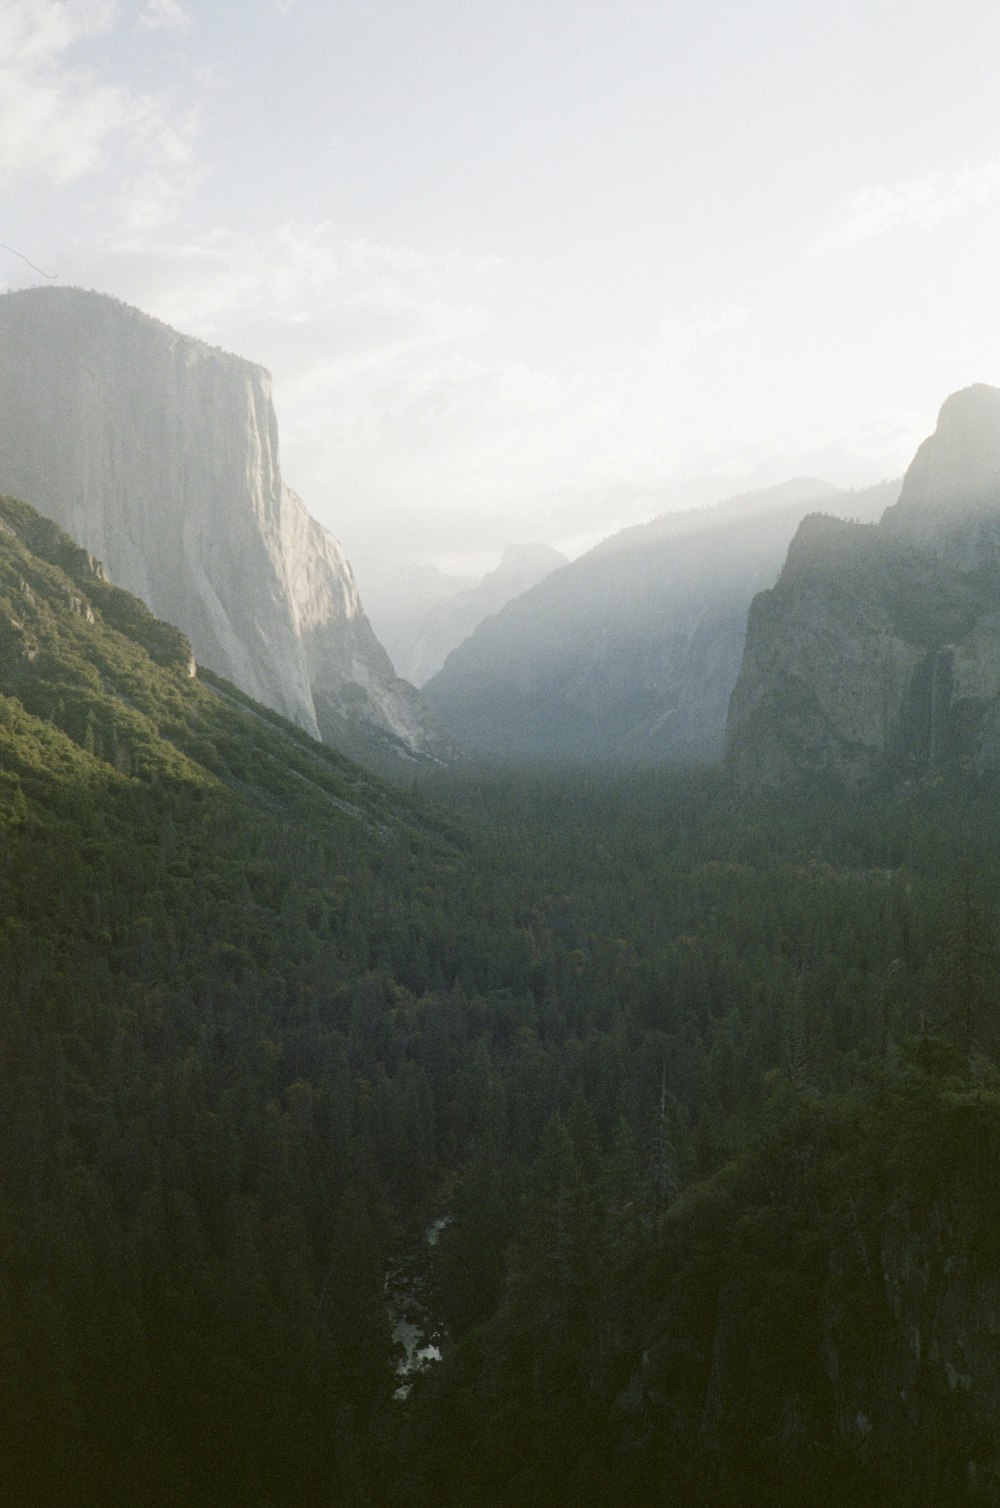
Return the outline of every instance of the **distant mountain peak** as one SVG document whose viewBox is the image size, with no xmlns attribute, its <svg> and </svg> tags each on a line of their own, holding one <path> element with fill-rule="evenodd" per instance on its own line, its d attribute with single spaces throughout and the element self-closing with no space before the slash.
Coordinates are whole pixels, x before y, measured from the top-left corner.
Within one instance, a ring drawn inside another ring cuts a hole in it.
<svg viewBox="0 0 1000 1508">
<path fill-rule="evenodd" d="M 489 575 L 515 575 L 522 577 L 535 572 L 544 573 L 558 568 L 568 562 L 567 557 L 555 548 L 546 544 L 536 543 L 508 543 L 504 547 L 499 565 Z"/>
<path fill-rule="evenodd" d="M 396 630 L 398 664 L 409 679 L 420 687 L 439 670 L 450 653 L 463 643 L 483 621 L 502 610 L 506 605 L 534 587 L 559 568 L 568 564 L 567 558 L 552 546 L 536 543 L 513 543 L 505 546 L 499 564 L 478 581 L 437 603 L 413 618 L 405 628 Z"/>
<path fill-rule="evenodd" d="M 893 531 L 910 532 L 926 539 L 936 520 L 949 526 L 957 517 L 1000 506 L 1000 389 L 978 383 L 949 396 L 941 407 L 935 431 L 921 444 L 905 476 L 897 506 L 887 512 L 885 522 Z"/>
</svg>

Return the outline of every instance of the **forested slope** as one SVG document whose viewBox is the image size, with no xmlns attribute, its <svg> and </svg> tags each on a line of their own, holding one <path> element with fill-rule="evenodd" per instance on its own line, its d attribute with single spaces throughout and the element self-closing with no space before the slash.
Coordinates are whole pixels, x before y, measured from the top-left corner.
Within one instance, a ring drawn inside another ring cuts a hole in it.
<svg viewBox="0 0 1000 1508">
<path fill-rule="evenodd" d="M 0 503 L 0 823 L 2 1046 L 0 1302 L 4 1350 L 1 1432 L 9 1502 L 217 1503 L 339 1501 L 363 1466 L 372 1410 L 389 1395 L 393 1368 L 381 1287 L 392 1218 L 422 1196 L 435 1169 L 410 1125 L 427 1087 L 408 1046 L 415 1030 L 408 1015 L 389 1015 L 433 889 L 455 860 L 449 827 L 223 684 L 192 679 L 187 642 L 97 575 L 87 555 L 21 504 Z"/>
<path fill-rule="evenodd" d="M 0 1388 L 4 1491 L 12 1504 L 146 1505 L 844 1503 L 998 1502 L 997 1047 L 998 800 L 995 790 L 922 785 L 884 797 L 737 797 L 719 776 L 581 771 L 450 773 L 404 797 L 219 683 L 191 676 L 187 643 L 97 576 L 92 561 L 37 515 L 8 500 L 0 504 Z M 383 1280 L 430 1219 L 448 1221 L 427 1263 L 426 1302 L 445 1336 L 444 1355 L 399 1402 Z"/>
</svg>

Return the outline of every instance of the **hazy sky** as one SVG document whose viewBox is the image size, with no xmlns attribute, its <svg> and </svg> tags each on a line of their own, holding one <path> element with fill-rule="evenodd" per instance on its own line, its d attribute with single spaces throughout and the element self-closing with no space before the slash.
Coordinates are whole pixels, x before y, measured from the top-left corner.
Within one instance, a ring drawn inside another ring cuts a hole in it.
<svg viewBox="0 0 1000 1508">
<path fill-rule="evenodd" d="M 978 0 L 523 0 L 0 0 L 0 239 L 64 282 L 111 292 L 183 329 L 272 368 L 286 479 L 344 543 L 364 582 L 371 556 L 408 554 L 452 568 L 492 565 L 504 541 L 539 539 L 573 552 L 624 524 L 804 472 L 855 485 L 901 472 L 948 392 L 976 381 L 1000 383 L 1000 7 Z M 42 281 L 21 259 L 0 250 L 0 285 L 17 288 Z"/>
</svg>

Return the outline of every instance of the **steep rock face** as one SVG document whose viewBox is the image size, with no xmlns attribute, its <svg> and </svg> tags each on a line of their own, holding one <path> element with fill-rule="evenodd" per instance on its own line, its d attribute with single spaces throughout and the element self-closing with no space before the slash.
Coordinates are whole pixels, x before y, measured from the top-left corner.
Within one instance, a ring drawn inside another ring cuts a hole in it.
<svg viewBox="0 0 1000 1508">
<path fill-rule="evenodd" d="M 743 1225 L 758 1232 L 754 1261 L 748 1264 L 730 1244 L 717 1267 L 702 1256 L 697 1282 L 675 1288 L 641 1337 L 638 1363 L 611 1413 L 625 1459 L 655 1438 L 680 1444 L 675 1459 L 694 1459 L 696 1480 L 711 1489 L 700 1501 L 848 1504 L 938 1508 L 942 1504 L 1000 1504 L 1000 1468 L 996 1424 L 1000 1379 L 1000 1281 L 988 1236 L 969 1237 L 969 1207 L 959 1197 L 935 1199 L 918 1208 L 895 1207 L 862 1221 L 842 1167 L 840 1213 L 830 1222 L 817 1204 L 809 1211 L 811 1255 L 777 1277 L 762 1278 L 760 1225 L 768 1226 L 771 1215 Z M 703 1189 L 696 1214 L 703 1251 L 711 1248 L 711 1221 L 725 1215 L 731 1228 L 739 1229 L 739 1209 Z"/>
<path fill-rule="evenodd" d="M 820 480 L 800 479 L 763 492 L 744 495 L 715 506 L 667 516 L 615 536 L 487 618 L 424 688 L 427 700 L 449 728 L 468 746 L 504 756 L 711 761 L 721 757 L 727 705 L 740 667 L 748 608 L 755 592 L 774 580 L 798 522 L 819 500 L 866 517 L 879 512 L 897 495 L 892 485 L 866 493 L 839 494 Z"/>
<path fill-rule="evenodd" d="M 876 526 L 847 525 L 825 517 L 808 517 L 799 528 L 776 587 L 757 596 L 751 609 L 744 658 L 727 717 L 727 761 L 743 785 L 774 784 L 805 775 L 831 776 L 853 783 L 969 765 L 981 770 L 1000 764 L 1000 391 L 977 386 L 955 395 L 944 404 L 936 434 L 922 445 L 904 481 L 899 500 Z"/>
<path fill-rule="evenodd" d="M 865 1334 L 844 1324 L 849 1308 L 834 1268 L 821 1313 L 828 1372 L 835 1401 L 834 1424 L 840 1442 L 862 1457 L 880 1461 L 890 1479 L 907 1486 L 906 1500 L 918 1504 L 959 1500 L 1000 1504 L 1000 1461 L 996 1448 L 996 1409 L 1000 1388 L 1000 1279 L 992 1263 L 984 1262 L 962 1233 L 969 1216 L 957 1200 L 940 1200 L 915 1219 L 884 1231 L 877 1252 L 882 1304 L 880 1322 Z"/>
<path fill-rule="evenodd" d="M 25 498 L 103 562 L 113 580 L 142 598 L 157 616 L 177 625 L 190 637 L 197 659 L 312 733 L 359 753 L 393 750 L 401 757 L 439 754 L 447 744 L 410 687 L 399 681 L 366 620 L 346 557 L 281 479 L 270 377 L 262 368 L 182 335 L 111 298 L 74 289 L 37 289 L 0 296 L 0 489 Z"/>
</svg>

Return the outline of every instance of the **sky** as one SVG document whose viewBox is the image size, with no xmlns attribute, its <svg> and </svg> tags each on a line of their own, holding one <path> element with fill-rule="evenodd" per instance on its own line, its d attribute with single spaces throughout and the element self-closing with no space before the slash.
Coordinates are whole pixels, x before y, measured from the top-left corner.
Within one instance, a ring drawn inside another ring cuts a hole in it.
<svg viewBox="0 0 1000 1508">
<path fill-rule="evenodd" d="M 805 474 L 850 487 L 901 474 L 948 393 L 977 381 L 1000 383 L 1000 10 L 992 0 L 572 0 L 0 0 L 0 288 L 57 282 L 107 291 L 192 334 L 261 363 L 273 372 L 284 478 L 345 546 L 362 584 L 423 561 L 459 573 L 489 570 L 506 542 L 543 541 L 573 555 L 626 524 Z"/>
</svg>

